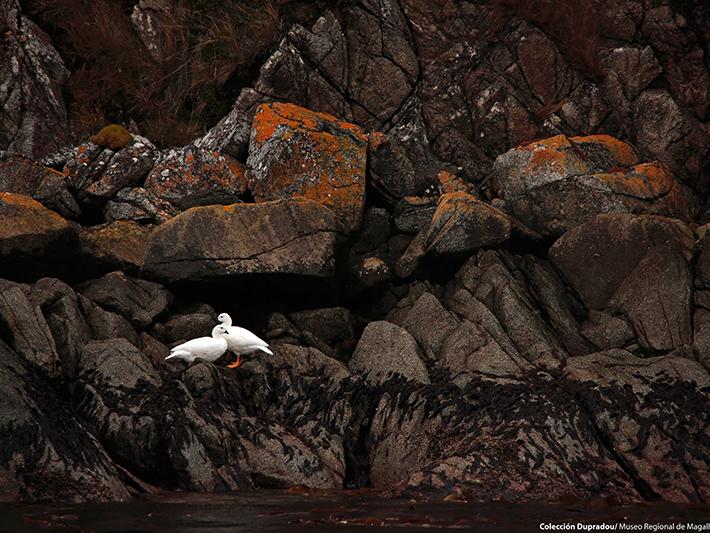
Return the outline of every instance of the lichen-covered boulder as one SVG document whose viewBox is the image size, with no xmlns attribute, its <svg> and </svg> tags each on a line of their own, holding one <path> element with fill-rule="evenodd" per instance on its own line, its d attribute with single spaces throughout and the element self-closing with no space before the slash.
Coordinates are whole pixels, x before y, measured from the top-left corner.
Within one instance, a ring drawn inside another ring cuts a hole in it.
<svg viewBox="0 0 710 533">
<path fill-rule="evenodd" d="M 242 273 L 282 273 L 312 275 L 330 275 L 334 268 L 335 237 L 338 230 L 335 218 L 330 210 L 310 200 L 284 200 L 254 204 L 236 204 L 228 206 L 209 206 L 193 208 L 164 223 L 154 230 L 149 240 L 143 272 L 166 281 L 207 279 Z"/>
<path fill-rule="evenodd" d="M 152 228 L 147 226 L 143 226 L 133 221 L 120 220 L 99 226 L 82 227 L 78 232 L 80 250 L 82 255 L 95 267 L 112 270 L 120 268 L 135 272 L 142 266 L 149 236 Z"/>
<path fill-rule="evenodd" d="M 195 206 L 213 204 L 233 204 L 246 189 L 246 182 L 243 165 L 235 159 L 225 154 L 190 145 L 180 148 L 174 148 L 161 152 L 155 165 L 149 173 L 144 185 L 146 191 L 182 210 Z"/>
<path fill-rule="evenodd" d="M 481 201 L 471 194 L 464 192 L 444 193 L 440 198 L 436 209 L 427 227 L 419 232 L 397 263 L 397 272 L 400 277 L 407 277 L 413 273 L 422 257 L 431 252 L 441 254 L 465 252 L 497 244 L 506 240 L 510 236 L 511 224 L 508 216 L 500 210 Z"/>
<path fill-rule="evenodd" d="M 103 216 L 108 222 L 120 220 L 126 220 L 140 222 L 161 223 L 171 218 L 180 211 L 169 202 L 158 197 L 154 194 L 141 187 L 121 189 L 104 207 Z"/>
<path fill-rule="evenodd" d="M 636 154 L 629 145 L 606 135 L 595 135 L 587 137 L 558 136 L 517 147 L 499 156 L 496 160 L 495 167 L 507 210 L 524 223 L 544 235 L 557 235 L 598 214 L 615 212 L 664 215 L 691 221 L 695 206 L 695 198 L 690 190 L 677 181 L 668 166 L 657 162 L 639 164 Z"/>
<path fill-rule="evenodd" d="M 96 135 L 74 148 L 64 167 L 64 172 L 72 189 L 76 191 L 78 197 L 85 202 L 98 202 L 110 199 L 121 189 L 138 185 L 143 181 L 155 162 L 155 146 L 145 138 L 131 134 L 123 128 L 117 133 L 109 132 L 105 128 Z"/>
<path fill-rule="evenodd" d="M 74 237 L 73 227 L 61 216 L 45 207 L 37 201 L 27 196 L 10 193 L 0 193 L 0 255 L 5 257 L 16 254 L 31 254 L 44 251 L 51 245 L 61 246 Z"/>
<path fill-rule="evenodd" d="M 247 164 L 249 168 L 249 187 L 257 201 L 299 197 L 313 200 L 331 209 L 346 230 L 351 231 L 360 226 L 364 207 L 367 137 L 358 126 L 341 121 L 330 115 L 315 112 L 290 104 L 273 103 L 260 106 L 254 117 Z"/>
<path fill-rule="evenodd" d="M 555 242 L 550 251 L 550 257 L 565 279 L 578 294 L 588 309 L 623 313 L 632 326 L 642 348 L 665 352 L 691 343 L 691 312 L 692 276 L 690 264 L 694 239 L 691 230 L 679 220 L 649 215 L 610 214 L 601 215 L 567 232 Z"/>
<path fill-rule="evenodd" d="M 23 157 L 17 156 L 11 156 L 0 163 L 0 191 L 26 195 L 34 198 L 47 207 L 59 213 L 66 218 L 75 218 L 81 213 L 80 207 L 68 188 L 68 179 L 67 175 Z"/>
</svg>

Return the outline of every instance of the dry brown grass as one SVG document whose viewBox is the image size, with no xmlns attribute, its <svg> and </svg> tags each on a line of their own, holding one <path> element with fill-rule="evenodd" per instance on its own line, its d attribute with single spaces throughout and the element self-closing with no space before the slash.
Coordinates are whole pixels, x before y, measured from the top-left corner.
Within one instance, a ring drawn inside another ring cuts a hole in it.
<svg viewBox="0 0 710 533">
<path fill-rule="evenodd" d="M 156 60 L 147 50 L 133 26 L 130 17 L 133 3 L 120 0 L 28 0 L 31 13 L 50 33 L 72 73 L 67 85 L 72 126 L 78 137 L 84 137 L 109 122 L 128 124 L 132 119 L 141 131 L 160 145 L 176 145 L 188 143 L 227 112 L 239 90 L 239 79 L 247 74 L 258 57 L 266 53 L 279 38 L 279 0 L 170 0 L 169 7 L 156 15 L 163 55 Z"/>
<path fill-rule="evenodd" d="M 602 18 L 604 13 L 602 0 L 494 0 L 493 2 L 505 13 L 516 16 L 533 24 L 557 41 L 563 53 L 582 73 L 592 80 L 597 81 L 604 77 L 599 58 L 599 43 L 601 35 Z"/>
</svg>

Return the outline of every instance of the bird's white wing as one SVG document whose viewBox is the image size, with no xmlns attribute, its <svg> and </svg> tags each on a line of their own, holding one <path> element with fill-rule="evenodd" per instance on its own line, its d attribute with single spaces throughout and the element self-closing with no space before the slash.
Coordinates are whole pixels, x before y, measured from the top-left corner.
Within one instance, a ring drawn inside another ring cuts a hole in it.
<svg viewBox="0 0 710 533">
<path fill-rule="evenodd" d="M 268 346 L 268 343 L 258 337 L 253 333 L 246 329 L 240 327 L 232 326 L 228 328 L 227 339 L 231 346 L 242 346 L 246 347 L 253 346 Z"/>
<path fill-rule="evenodd" d="M 211 346 L 213 339 L 212 337 L 199 337 L 201 338 L 196 338 L 181 344 L 172 348 L 170 352 L 183 351 L 196 352 L 204 350 Z"/>
</svg>

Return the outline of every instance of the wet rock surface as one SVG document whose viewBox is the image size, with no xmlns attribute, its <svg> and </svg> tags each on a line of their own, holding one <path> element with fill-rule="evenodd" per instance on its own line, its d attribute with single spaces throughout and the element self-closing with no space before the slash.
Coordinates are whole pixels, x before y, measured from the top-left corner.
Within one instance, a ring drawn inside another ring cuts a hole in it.
<svg viewBox="0 0 710 533">
<path fill-rule="evenodd" d="M 191 145 L 160 149 L 129 125 L 109 125 L 88 138 L 72 139 L 60 90 L 67 71 L 49 42 L 12 1 L 0 8 L 5 52 L 0 65 L 0 149 L 0 457 L 0 500 L 123 500 L 158 489 L 216 492 L 255 488 L 334 489 L 370 487 L 382 494 L 420 499 L 533 501 L 558 500 L 709 502 L 708 404 L 710 389 L 710 255 L 708 183 L 708 73 L 706 9 L 694 2 L 691 12 L 665 0 L 646 6 L 632 0 L 606 5 L 582 58 L 572 38 L 531 14 L 484 2 L 361 0 L 324 8 L 309 24 L 296 24 L 258 60 L 229 113 Z M 246 355 L 239 369 L 226 368 L 236 354 L 191 365 L 163 360 L 173 345 L 209 334 L 221 311 L 269 342 L 273 354 Z M 149 13 L 157 4 L 143 1 L 134 12 L 135 27 L 154 58 L 165 52 Z"/>
</svg>

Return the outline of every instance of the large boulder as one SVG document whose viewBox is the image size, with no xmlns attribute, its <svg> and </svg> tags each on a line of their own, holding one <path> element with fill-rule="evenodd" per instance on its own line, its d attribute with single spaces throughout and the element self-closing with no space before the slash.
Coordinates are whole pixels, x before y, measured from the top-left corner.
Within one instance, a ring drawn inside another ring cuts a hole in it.
<svg viewBox="0 0 710 533">
<path fill-rule="evenodd" d="M 0 255 L 5 257 L 17 254 L 35 254 L 47 249 L 50 245 L 63 246 L 74 237 L 74 231 L 70 223 L 62 217 L 31 198 L 23 195 L 10 193 L 0 193 Z"/>
<path fill-rule="evenodd" d="M 565 233 L 551 248 L 550 255 L 552 261 L 589 309 L 621 312 L 632 325 L 642 348 L 660 351 L 669 351 L 691 343 L 691 314 L 692 276 L 690 268 L 694 238 L 689 228 L 679 221 L 663 217 L 618 214 L 602 215 Z"/>
<path fill-rule="evenodd" d="M 337 227 L 332 211 L 310 200 L 290 200 L 252 204 L 236 204 L 229 206 L 209 206 L 190 209 L 160 226 L 151 234 L 144 264 L 144 272 L 167 281 L 187 279 L 206 279 L 241 273 L 283 273 L 313 275 L 328 275 L 334 269 L 334 250 Z"/>
<path fill-rule="evenodd" d="M 108 127 L 73 149 L 64 167 L 64 171 L 71 186 L 84 202 L 103 201 L 110 199 L 121 189 L 141 184 L 153 165 L 155 158 L 155 148 L 151 142 L 142 137 L 133 135 L 119 126 L 114 125 Z M 111 135 L 103 133 L 112 128 L 120 128 L 118 135 L 114 131 Z M 122 131 L 125 136 L 117 140 L 112 137 L 120 136 Z"/>
<path fill-rule="evenodd" d="M 81 209 L 68 188 L 68 182 L 67 175 L 23 157 L 17 156 L 11 156 L 0 163 L 0 191 L 30 196 L 39 201 L 49 208 L 68 218 L 76 217 L 81 213 Z"/>
<path fill-rule="evenodd" d="M 195 206 L 213 204 L 233 204 L 246 189 L 246 182 L 243 164 L 230 156 L 190 145 L 165 151 L 160 154 L 156 163 L 148 175 L 144 185 L 146 191 L 182 210 Z"/>
<path fill-rule="evenodd" d="M 507 215 L 498 209 L 481 201 L 474 196 L 465 192 L 451 192 L 441 196 L 427 228 L 419 232 L 397 263 L 397 274 L 405 278 L 414 272 L 422 257 L 429 253 L 445 254 L 466 252 L 501 243 L 509 238 L 511 230 L 511 224 Z"/>
<path fill-rule="evenodd" d="M 15 352 L 29 362 L 50 375 L 57 375 L 60 370 L 59 358 L 51 332 L 39 306 L 32 304 L 23 291 L 18 287 L 13 287 L 0 293 L 0 320 L 5 331 L 9 332 L 11 345 Z"/>
<path fill-rule="evenodd" d="M 94 266 L 109 270 L 113 270 L 118 268 L 125 269 L 131 272 L 137 272 L 142 266 L 149 236 L 153 229 L 131 221 L 119 220 L 114 222 L 98 226 L 82 227 L 78 233 L 80 250 L 82 255 Z"/>
<path fill-rule="evenodd" d="M 423 360 L 423 354 L 413 337 L 404 329 L 394 324 L 384 321 L 372 322 L 365 328 L 349 363 L 350 369 L 363 375 L 366 380 L 374 384 L 382 383 L 397 374 L 401 375 L 410 380 L 425 384 L 430 383 L 429 374 Z"/>
<path fill-rule="evenodd" d="M 601 213 L 621 212 L 664 215 L 690 221 L 696 204 L 691 191 L 678 182 L 666 165 L 657 162 L 638 164 L 637 156 L 629 145 L 608 136 L 570 137 L 560 135 L 515 148 L 498 157 L 495 164 L 506 207 L 515 216 L 533 229 L 545 235 L 558 235 L 578 224 Z"/>
<path fill-rule="evenodd" d="M 134 325 L 143 328 L 151 324 L 155 318 L 166 309 L 172 298 L 171 294 L 159 284 L 150 281 L 131 278 L 120 271 L 114 271 L 100 278 L 86 283 L 81 290 L 82 295 L 94 302 L 124 317 Z"/>
<path fill-rule="evenodd" d="M 260 106 L 254 117 L 248 160 L 250 189 L 257 201 L 299 197 L 313 200 L 331 209 L 346 230 L 353 230 L 360 226 L 363 212 L 365 192 L 365 173 L 367 153 L 367 137 L 358 126 L 340 121 L 329 115 L 315 112 L 290 104 L 273 103 Z"/>
</svg>

